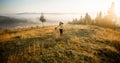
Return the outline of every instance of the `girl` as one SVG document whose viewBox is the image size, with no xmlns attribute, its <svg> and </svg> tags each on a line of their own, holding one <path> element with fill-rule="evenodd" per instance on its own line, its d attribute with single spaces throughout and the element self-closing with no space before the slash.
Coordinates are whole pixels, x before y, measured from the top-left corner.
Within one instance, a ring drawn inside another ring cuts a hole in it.
<svg viewBox="0 0 120 63">
<path fill-rule="evenodd" d="M 59 27 L 58 25 L 59 28 L 60 36 L 64 35 L 63 34 L 63 22 L 59 22 Z"/>
<path fill-rule="evenodd" d="M 56 31 L 58 27 L 60 35 L 61 37 L 63 34 L 63 25 L 64 23 L 63 22 L 59 22 L 59 26 L 55 27 L 55 29 Z"/>
</svg>

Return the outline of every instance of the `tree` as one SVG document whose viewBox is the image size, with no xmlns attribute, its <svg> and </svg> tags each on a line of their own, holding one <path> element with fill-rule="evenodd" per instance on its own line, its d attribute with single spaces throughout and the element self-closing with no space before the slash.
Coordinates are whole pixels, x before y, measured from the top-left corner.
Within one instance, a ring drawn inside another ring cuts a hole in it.
<svg viewBox="0 0 120 63">
<path fill-rule="evenodd" d="M 41 13 L 40 20 L 41 21 L 43 26 L 44 26 L 44 22 L 46 22 L 46 20 L 43 14 L 44 13 Z"/>
<path fill-rule="evenodd" d="M 106 27 L 114 28 L 116 25 L 115 20 L 116 22 L 116 15 L 114 11 L 115 7 L 115 3 L 113 1 L 112 4 L 110 8 L 108 9 L 108 13 L 103 19 L 105 20 L 103 20 L 105 24 L 106 22 Z"/>
<path fill-rule="evenodd" d="M 105 22 L 103 22 L 102 12 L 100 11 L 97 15 L 95 19 L 95 23 L 93 24 L 99 25 Z"/>
<path fill-rule="evenodd" d="M 79 20 L 80 24 L 84 24 L 83 21 L 83 17 L 81 16 Z"/>
<path fill-rule="evenodd" d="M 85 19 L 85 24 L 91 24 L 91 18 L 89 14 L 87 13 L 86 12 Z"/>
<path fill-rule="evenodd" d="M 116 18 L 115 9 L 115 4 L 116 3 L 112 2 L 111 6 L 108 11 L 108 15 L 106 16 L 108 16 L 110 20 L 114 20 Z"/>
<path fill-rule="evenodd" d="M 103 16 L 102 17 L 102 12 L 99 12 L 96 17 L 95 20 L 95 25 L 102 26 L 102 27 L 115 28 L 116 24 L 115 25 L 116 15 L 114 11 L 115 5 L 114 1 L 111 6 L 108 10 L 107 15 Z"/>
</svg>

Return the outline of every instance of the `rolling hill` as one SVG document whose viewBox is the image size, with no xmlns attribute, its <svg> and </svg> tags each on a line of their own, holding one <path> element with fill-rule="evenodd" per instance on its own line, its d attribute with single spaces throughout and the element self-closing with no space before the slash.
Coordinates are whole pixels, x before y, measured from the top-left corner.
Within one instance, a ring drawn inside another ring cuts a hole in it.
<svg viewBox="0 0 120 63">
<path fill-rule="evenodd" d="M 54 26 L 38 27 L 25 28 L 10 30 L 1 30 L 0 33 L 0 60 L 2 60 L 2 63 L 120 63 L 120 38 L 120 32 L 112 29 L 89 25 L 65 25 L 64 35 L 63 36 L 59 36 L 59 32 L 58 30 L 54 30 Z"/>
</svg>

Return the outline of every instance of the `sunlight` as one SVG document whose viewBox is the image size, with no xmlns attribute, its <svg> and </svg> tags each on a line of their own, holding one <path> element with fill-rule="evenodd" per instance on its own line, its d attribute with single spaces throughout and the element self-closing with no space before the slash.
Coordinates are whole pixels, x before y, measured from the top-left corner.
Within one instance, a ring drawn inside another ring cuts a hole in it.
<svg viewBox="0 0 120 63">
<path fill-rule="evenodd" d="M 115 2 L 115 12 L 118 17 L 120 16 L 120 6 L 119 2 L 120 4 L 120 0 L 112 0 L 110 1 Z"/>
<path fill-rule="evenodd" d="M 120 3 L 120 2 L 116 2 L 115 12 L 117 16 L 120 16 L 120 4 L 117 3 Z"/>
</svg>

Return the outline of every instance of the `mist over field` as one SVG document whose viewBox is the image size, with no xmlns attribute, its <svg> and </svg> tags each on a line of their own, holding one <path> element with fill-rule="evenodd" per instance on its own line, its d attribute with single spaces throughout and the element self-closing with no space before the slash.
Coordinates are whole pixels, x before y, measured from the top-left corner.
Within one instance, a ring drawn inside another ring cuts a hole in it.
<svg viewBox="0 0 120 63">
<path fill-rule="evenodd" d="M 40 17 L 41 13 L 17 13 L 15 14 L 1 15 L 0 18 L 0 28 L 6 29 L 21 28 L 26 27 L 24 28 L 29 27 L 42 26 L 42 25 L 39 19 L 40 19 Z M 45 26 L 50 26 L 48 25 L 52 26 L 50 25 L 54 26 L 52 25 L 59 25 L 57 24 L 61 21 L 65 23 L 66 24 L 74 19 L 80 19 L 81 16 L 85 16 L 84 15 L 83 13 L 45 13 L 44 15 L 46 19 Z M 119 21 L 120 19 L 118 19 L 116 20 L 116 24 L 120 25 L 120 22 Z M 95 19 L 95 15 L 91 15 L 94 16 L 90 18 Z"/>
<path fill-rule="evenodd" d="M 27 27 L 41 26 L 41 23 L 39 19 L 40 19 L 40 15 L 42 14 L 37 13 L 39 14 L 22 14 L 18 13 L 20 14 L 16 14 L 6 15 L 0 16 L 0 28 L 8 28 L 6 29 L 12 28 Z M 80 16 L 80 14 L 66 14 L 61 13 L 57 14 L 44 14 L 44 15 L 46 19 L 45 26 L 54 25 L 58 25 L 60 21 L 63 21 L 64 23 L 68 23 L 68 21 L 70 21 L 74 18 L 79 18 Z"/>
</svg>

